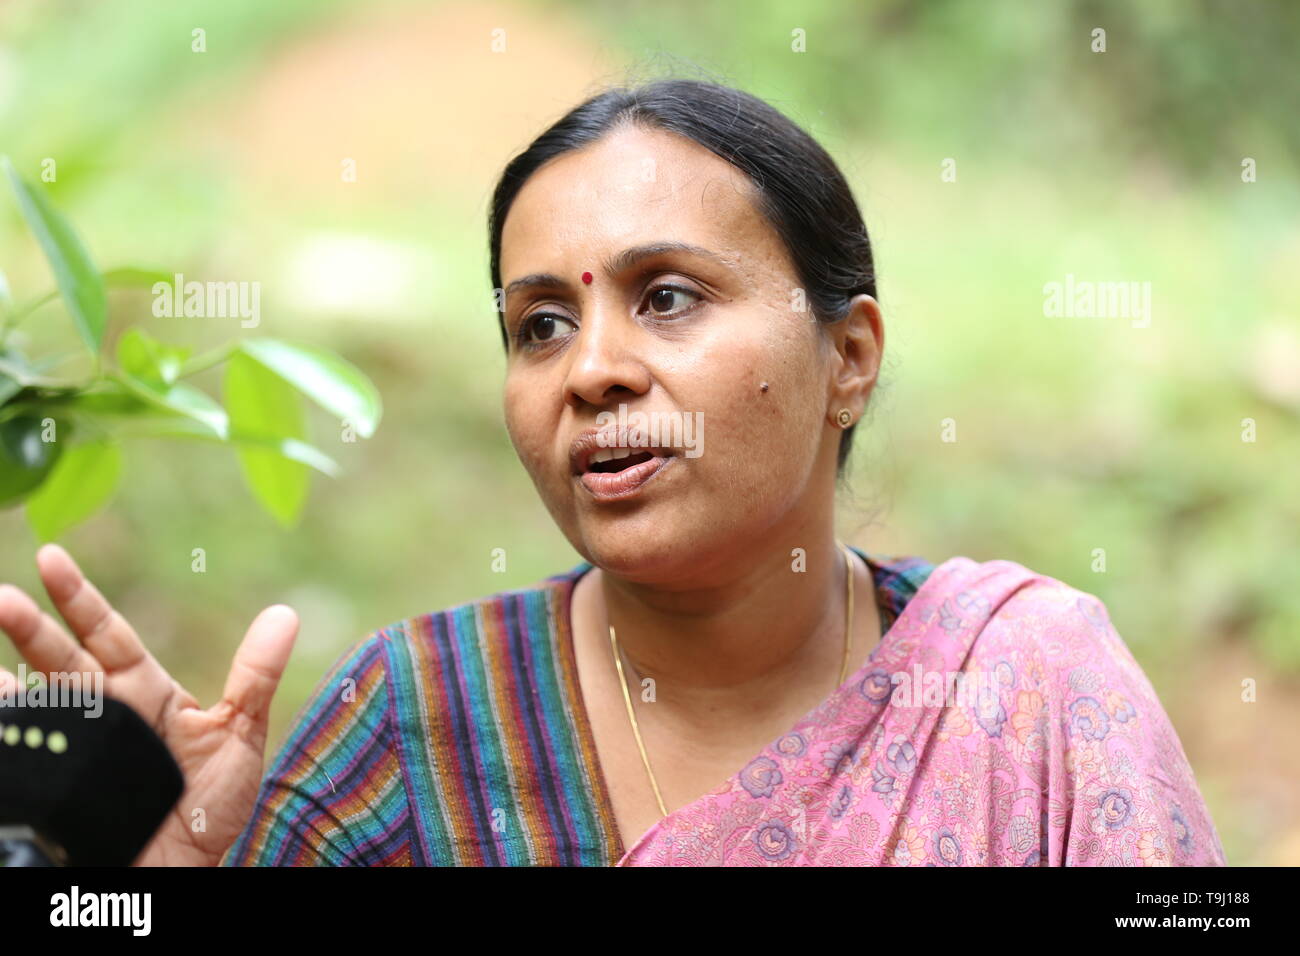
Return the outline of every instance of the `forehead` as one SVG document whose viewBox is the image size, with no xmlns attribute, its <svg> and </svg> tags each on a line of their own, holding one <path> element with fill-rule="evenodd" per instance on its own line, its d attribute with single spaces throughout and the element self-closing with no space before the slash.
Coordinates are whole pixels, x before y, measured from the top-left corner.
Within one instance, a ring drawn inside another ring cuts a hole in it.
<svg viewBox="0 0 1300 956">
<path fill-rule="evenodd" d="M 538 169 L 519 192 L 502 228 L 501 274 L 504 284 L 529 271 L 560 271 L 639 243 L 674 240 L 700 245 L 742 261 L 770 257 L 780 259 L 779 238 L 754 205 L 758 190 L 743 172 L 697 143 L 672 133 L 631 127 L 609 134 L 587 147 L 561 155 Z"/>
</svg>

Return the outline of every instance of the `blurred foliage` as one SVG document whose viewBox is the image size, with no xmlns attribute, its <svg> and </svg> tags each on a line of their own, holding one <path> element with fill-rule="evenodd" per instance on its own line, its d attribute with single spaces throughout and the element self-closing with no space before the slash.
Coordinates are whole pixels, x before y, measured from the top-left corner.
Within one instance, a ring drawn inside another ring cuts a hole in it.
<svg viewBox="0 0 1300 956">
<path fill-rule="evenodd" d="M 278 601 L 300 610 L 302 634 L 272 714 L 274 740 L 331 661 L 363 634 L 398 619 L 538 580 L 578 561 L 544 510 L 501 425 L 501 354 L 487 280 L 486 209 L 495 174 L 548 122 L 604 84 L 674 71 L 715 77 L 763 96 L 817 136 L 850 177 L 875 244 L 886 330 L 886 369 L 857 444 L 842 516 L 847 538 L 877 552 L 1014 560 L 1101 597 L 1177 726 L 1233 863 L 1300 861 L 1299 767 L 1284 730 L 1300 719 L 1300 498 L 1294 491 L 1300 451 L 1300 124 L 1296 124 L 1300 6 L 1262 3 L 776 2 L 503 3 L 174 1 L 98 5 L 25 0 L 0 7 L 0 135 L 20 169 L 58 158 L 49 197 L 76 222 L 99 262 L 164 262 L 195 276 L 262 280 L 269 334 L 335 349 L 379 383 L 389 425 L 365 442 L 321 446 L 340 460 L 342 476 L 315 489 L 293 534 L 242 505 L 238 467 L 204 448 L 127 470 L 114 505 L 72 533 L 66 545 L 175 675 L 207 703 L 219 693 L 232 652 L 256 611 Z M 1150 282 L 1153 321 L 1044 316 L 1044 285 L 1066 279 Z M 156 338 L 201 352 L 232 332 L 206 320 L 148 319 L 148 298 L 126 290 L 110 295 L 108 335 L 139 322 Z M 44 289 L 50 278 L 14 209 L 0 207 L 0 257 L 15 288 Z M 0 576 L 38 594 L 30 534 L 11 513 L 0 513 Z M 64 321 L 25 325 L 33 355 L 76 345 Z M 1243 678 L 1261 682 L 1259 705 L 1239 702 Z M 490 53 L 492 30 L 506 30 L 507 53 Z M 191 571 L 192 548 L 207 551 L 207 573 Z M 206 28 L 207 53 L 190 51 L 194 28 Z M 505 575 L 491 571 L 496 547 L 510 557 Z M 1091 52 L 1094 28 L 1106 29 L 1106 53 Z M 357 182 L 339 178 L 344 159 L 356 159 Z M 1256 160 L 1258 182 L 1242 181 L 1244 158 Z M 957 442 L 940 440 L 944 420 L 955 422 Z M 941 179 L 944 160 L 955 161 L 956 182 Z"/>
<path fill-rule="evenodd" d="M 189 349 L 166 345 L 133 326 L 116 340 L 116 366 L 104 371 L 101 354 L 107 317 L 107 285 L 148 285 L 155 295 L 154 315 L 200 316 L 213 311 L 260 323 L 256 309 L 248 309 L 237 284 L 221 285 L 220 299 L 200 282 L 182 283 L 182 277 L 127 267 L 100 274 L 70 223 L 51 205 L 40 187 L 27 182 L 5 157 L 0 157 L 21 209 L 55 277 L 60 295 L 92 364 L 92 375 L 81 380 L 57 378 L 49 373 L 69 356 L 57 355 L 34 360 L 12 344 L 20 337 L 19 324 L 56 297 L 54 293 L 33 298 L 27 306 L 13 306 L 5 279 L 0 300 L 0 509 L 23 504 L 32 529 L 42 541 L 53 540 L 103 507 L 115 492 L 122 468 L 121 439 L 148 436 L 226 442 L 238 453 L 247 482 L 257 499 L 283 526 L 292 527 L 301 516 L 309 484 L 308 467 L 334 476 L 338 465 L 310 444 L 300 392 L 341 418 L 345 429 L 369 438 L 379 422 L 381 401 L 373 384 L 351 364 L 328 351 L 265 338 L 248 338 L 193 358 Z M 225 362 L 224 407 L 183 379 Z"/>
<path fill-rule="evenodd" d="M 1291 68 L 1300 35 L 1300 6 L 1255 0 L 1153 0 L 1139 4 L 1115 0 L 1057 3 L 888 0 L 854 3 L 752 0 L 740 15 L 734 5 L 668 0 L 652 3 L 562 4 L 600 23 L 638 53 L 649 36 L 660 42 L 648 63 L 698 62 L 722 67 L 733 81 L 793 113 L 806 125 L 822 127 L 850 140 L 960 143 L 963 156 L 1001 165 L 1011 162 L 1097 176 L 1098 160 L 1125 168 L 1149 162 L 1177 174 L 1214 180 L 1233 177 L 1243 144 L 1271 156 L 1273 177 L 1295 176 L 1300 142 L 1294 104 L 1300 101 L 1300 71 Z M 1106 30 L 1105 53 L 1093 53 L 1093 29 Z M 802 31 L 803 54 L 790 55 L 795 31 Z"/>
</svg>

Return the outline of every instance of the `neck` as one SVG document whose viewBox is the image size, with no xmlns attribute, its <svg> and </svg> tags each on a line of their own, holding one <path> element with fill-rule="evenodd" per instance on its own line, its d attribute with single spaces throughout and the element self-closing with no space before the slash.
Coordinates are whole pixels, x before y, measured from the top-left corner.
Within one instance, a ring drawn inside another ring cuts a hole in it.
<svg viewBox="0 0 1300 956">
<path fill-rule="evenodd" d="M 608 646 L 608 626 L 613 625 L 634 695 L 642 678 L 654 679 L 656 701 L 689 726 L 715 728 L 732 720 L 753 720 L 788 710 L 792 701 L 820 700 L 837 687 L 845 647 L 845 557 L 828 526 L 812 545 L 804 535 L 801 543 L 748 551 L 699 576 L 699 586 L 668 588 L 631 582 L 595 569 L 596 591 L 605 608 L 594 619 L 601 621 L 609 666 L 615 667 Z M 856 601 L 855 617 L 874 614 L 874 601 Z M 794 547 L 805 549 L 804 570 L 797 570 Z M 856 655 L 850 659 L 850 669 L 857 668 Z"/>
</svg>

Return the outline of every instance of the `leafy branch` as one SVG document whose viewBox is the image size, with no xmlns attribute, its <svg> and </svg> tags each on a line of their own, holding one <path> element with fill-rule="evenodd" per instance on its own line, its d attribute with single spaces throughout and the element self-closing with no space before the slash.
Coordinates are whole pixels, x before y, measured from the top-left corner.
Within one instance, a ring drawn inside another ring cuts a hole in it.
<svg viewBox="0 0 1300 956">
<path fill-rule="evenodd" d="M 15 306 L 5 276 L 0 272 L 0 508 L 22 506 L 37 537 L 50 541 L 95 513 L 111 499 L 121 480 L 123 439 L 145 437 L 208 442 L 232 447 L 238 457 L 245 480 L 257 502 L 286 528 L 296 524 L 306 503 L 311 471 L 337 476 L 338 464 L 310 443 L 304 396 L 368 439 L 377 427 L 383 410 L 375 385 L 354 366 L 327 349 L 258 336 L 229 342 L 195 356 L 189 348 L 166 344 L 134 325 L 119 335 L 112 357 L 104 354 L 108 288 L 165 286 L 173 277 L 153 269 L 126 268 L 98 272 L 71 224 L 53 207 L 42 190 L 22 180 L 7 156 L 0 158 L 24 218 L 51 266 L 57 289 Z M 93 364 L 89 377 L 72 381 L 50 373 L 80 352 L 29 358 L 15 344 L 17 327 L 55 299 L 60 297 Z M 224 366 L 221 403 L 186 380 L 216 366 Z"/>
</svg>

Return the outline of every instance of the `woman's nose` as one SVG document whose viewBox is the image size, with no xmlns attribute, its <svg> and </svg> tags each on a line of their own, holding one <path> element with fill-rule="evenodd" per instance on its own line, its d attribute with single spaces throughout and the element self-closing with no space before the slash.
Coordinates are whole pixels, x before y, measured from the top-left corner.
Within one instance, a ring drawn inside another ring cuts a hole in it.
<svg viewBox="0 0 1300 956">
<path fill-rule="evenodd" d="M 592 309 L 585 317 L 568 352 L 568 363 L 564 385 L 565 401 L 574 408 L 580 408 L 583 404 L 602 407 L 618 396 L 645 393 L 650 387 L 650 377 L 640 350 L 643 344 L 633 319 L 606 310 Z"/>
</svg>

